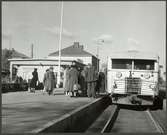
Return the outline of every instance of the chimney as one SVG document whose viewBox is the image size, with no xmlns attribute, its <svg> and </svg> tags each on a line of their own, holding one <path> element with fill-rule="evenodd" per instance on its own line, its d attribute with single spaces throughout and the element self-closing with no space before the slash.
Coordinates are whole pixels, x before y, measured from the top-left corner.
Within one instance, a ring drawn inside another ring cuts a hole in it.
<svg viewBox="0 0 167 135">
<path fill-rule="evenodd" d="M 33 58 L 33 43 L 31 46 L 31 58 Z"/>
</svg>

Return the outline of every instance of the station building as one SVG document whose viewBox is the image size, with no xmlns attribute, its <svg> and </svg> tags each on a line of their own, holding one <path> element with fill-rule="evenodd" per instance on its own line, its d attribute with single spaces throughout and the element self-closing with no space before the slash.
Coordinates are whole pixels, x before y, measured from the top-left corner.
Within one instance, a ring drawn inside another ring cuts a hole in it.
<svg viewBox="0 0 167 135">
<path fill-rule="evenodd" d="M 47 58 L 40 58 L 40 59 L 25 57 L 23 58 L 19 57 L 15 57 L 11 59 L 9 59 L 10 63 L 10 73 L 11 71 L 10 78 L 15 78 L 14 77 L 13 74 L 13 69 L 17 69 L 17 76 L 21 76 L 23 79 L 28 81 L 28 80 L 32 78 L 32 73 L 35 67 L 38 71 L 39 81 L 42 82 L 43 80 L 44 74 L 46 70 L 47 69 L 51 66 L 53 66 L 55 75 L 57 75 L 58 69 L 58 61 L 59 51 L 49 54 Z M 64 67 L 67 65 L 72 65 L 74 64 L 81 68 L 89 63 L 91 63 L 97 70 L 99 67 L 99 58 L 98 60 L 95 56 L 88 52 L 84 51 L 83 46 L 84 45 L 79 45 L 79 42 L 74 42 L 74 44 L 73 45 L 68 47 L 61 50 L 61 82 L 63 82 L 63 75 Z M 15 79 L 11 79 L 13 80 Z"/>
<path fill-rule="evenodd" d="M 13 67 L 17 69 L 17 76 L 24 78 L 22 79 L 28 81 L 30 79 L 32 79 L 32 73 L 34 70 L 34 68 L 37 68 L 39 81 L 42 82 L 43 82 L 44 73 L 45 73 L 47 69 L 49 69 L 50 66 L 52 66 L 54 67 L 54 71 L 53 71 L 55 75 L 56 76 L 57 76 L 58 70 L 58 60 L 50 59 L 9 59 L 11 68 Z M 64 68 L 67 64 L 69 66 L 73 65 L 77 65 L 76 66 L 81 68 L 81 70 L 84 66 L 85 65 L 81 63 L 76 61 L 70 60 L 62 60 L 61 63 L 61 78 L 60 82 L 63 82 L 63 76 Z M 11 78 L 15 78 L 12 75 L 14 74 L 11 74 Z"/>
</svg>

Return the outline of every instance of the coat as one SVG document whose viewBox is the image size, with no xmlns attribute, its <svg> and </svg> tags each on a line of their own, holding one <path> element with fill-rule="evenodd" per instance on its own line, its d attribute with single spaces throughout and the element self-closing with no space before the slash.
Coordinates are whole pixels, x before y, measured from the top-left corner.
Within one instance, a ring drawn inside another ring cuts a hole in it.
<svg viewBox="0 0 167 135">
<path fill-rule="evenodd" d="M 86 76 L 86 70 L 84 69 L 81 73 L 80 81 L 81 83 L 81 88 L 85 93 L 86 91 L 86 86 L 87 88 L 86 83 L 86 78 L 85 80 Z"/>
<path fill-rule="evenodd" d="M 54 89 L 55 85 L 55 79 L 54 72 L 48 71 L 44 74 L 44 79 L 43 80 L 44 86 L 46 90 L 51 91 Z"/>
<path fill-rule="evenodd" d="M 105 74 L 103 72 L 99 72 L 99 77 L 98 81 L 99 89 L 100 92 L 104 92 L 105 90 Z"/>
<path fill-rule="evenodd" d="M 89 67 L 91 68 L 88 68 L 85 74 L 86 75 L 85 78 L 86 82 L 91 82 L 96 81 L 96 76 L 95 71 L 93 67 Z"/>
<path fill-rule="evenodd" d="M 73 91 L 74 84 L 78 84 L 78 72 L 75 68 L 71 68 L 69 71 L 69 91 L 73 92 L 71 91 Z"/>
<path fill-rule="evenodd" d="M 32 88 L 36 88 L 36 86 L 38 79 L 38 72 L 37 71 L 33 71 L 32 74 L 33 76 L 30 83 L 30 87 Z"/>
<path fill-rule="evenodd" d="M 65 69 L 64 74 L 64 85 L 63 83 L 64 89 L 65 91 L 69 91 L 69 69 Z"/>
</svg>

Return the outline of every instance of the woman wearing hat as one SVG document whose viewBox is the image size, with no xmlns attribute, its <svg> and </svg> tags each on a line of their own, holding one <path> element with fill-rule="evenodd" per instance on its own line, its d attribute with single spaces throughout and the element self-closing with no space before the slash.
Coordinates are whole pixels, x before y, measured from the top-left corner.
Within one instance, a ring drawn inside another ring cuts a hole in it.
<svg viewBox="0 0 167 135">
<path fill-rule="evenodd" d="M 69 70 L 70 70 L 69 66 L 66 66 L 66 69 L 64 71 L 64 82 L 63 83 L 65 94 L 68 95 L 69 91 Z"/>
</svg>

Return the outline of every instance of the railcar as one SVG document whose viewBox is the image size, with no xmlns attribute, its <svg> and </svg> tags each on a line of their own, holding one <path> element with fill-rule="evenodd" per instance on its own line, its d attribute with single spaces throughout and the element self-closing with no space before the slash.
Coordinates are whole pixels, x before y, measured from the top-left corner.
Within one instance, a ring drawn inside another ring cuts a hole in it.
<svg viewBox="0 0 167 135">
<path fill-rule="evenodd" d="M 127 51 L 125 52 L 112 52 L 107 61 L 107 92 L 110 93 L 112 100 L 113 104 L 117 104 L 136 105 L 150 105 L 158 108 L 158 107 L 162 109 L 163 103 L 162 99 L 159 96 L 159 87 L 158 83 L 159 77 L 159 56 L 154 54 L 150 53 L 135 51 Z"/>
</svg>

